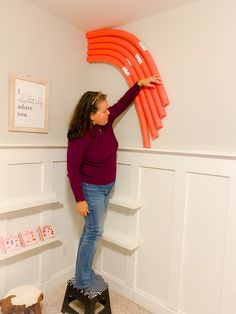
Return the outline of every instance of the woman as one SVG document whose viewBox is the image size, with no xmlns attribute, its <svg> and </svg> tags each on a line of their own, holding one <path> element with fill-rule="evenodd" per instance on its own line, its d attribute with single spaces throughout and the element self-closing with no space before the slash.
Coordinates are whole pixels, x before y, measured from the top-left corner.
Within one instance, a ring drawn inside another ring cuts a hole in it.
<svg viewBox="0 0 236 314">
<path fill-rule="evenodd" d="M 77 256 L 76 266 L 75 285 L 78 289 L 85 290 L 92 295 L 96 294 L 105 290 L 107 286 L 102 277 L 94 273 L 92 269 L 92 265 L 98 241 L 103 232 L 104 219 L 110 192 L 114 184 L 116 175 L 116 153 L 119 146 L 113 131 L 112 124 L 117 117 L 128 108 L 131 103 L 138 94 L 141 87 L 145 86 L 154 87 L 153 84 L 160 84 L 162 80 L 156 75 L 141 80 L 133 85 L 116 104 L 108 108 L 108 104 L 106 99 L 106 95 L 100 92 L 96 92 L 88 91 L 82 96 L 77 105 L 69 125 L 68 135 L 67 170 L 70 183 L 76 202 L 76 210 L 80 215 L 84 217 L 84 228 L 80 240 Z"/>
</svg>

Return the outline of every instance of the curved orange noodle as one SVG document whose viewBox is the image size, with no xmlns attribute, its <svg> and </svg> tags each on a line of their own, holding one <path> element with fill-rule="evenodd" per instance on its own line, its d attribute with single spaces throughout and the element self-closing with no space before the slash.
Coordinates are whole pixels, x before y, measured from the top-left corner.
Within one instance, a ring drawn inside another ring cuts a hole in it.
<svg viewBox="0 0 236 314">
<path fill-rule="evenodd" d="M 91 63 L 96 62 L 102 62 L 109 63 L 117 67 L 122 73 L 127 81 L 128 85 L 131 86 L 135 83 L 134 82 L 130 75 L 127 75 L 128 73 L 124 67 L 123 63 L 113 57 L 109 56 L 105 56 L 99 55 L 97 56 L 89 56 L 87 57 L 87 61 Z M 139 97 L 136 97 L 134 101 L 135 105 L 135 106 L 139 120 L 141 131 L 143 143 L 144 148 L 150 148 L 150 141 L 147 123 L 143 110 L 142 104 L 141 103 Z M 158 137 L 158 133 L 157 136 L 155 137 Z"/>
</svg>

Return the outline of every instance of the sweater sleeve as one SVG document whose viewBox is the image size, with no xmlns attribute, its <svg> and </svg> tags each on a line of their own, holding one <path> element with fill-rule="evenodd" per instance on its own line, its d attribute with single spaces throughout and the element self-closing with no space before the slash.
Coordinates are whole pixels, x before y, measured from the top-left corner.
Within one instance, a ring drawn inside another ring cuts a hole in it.
<svg viewBox="0 0 236 314">
<path fill-rule="evenodd" d="M 82 188 L 82 185 L 80 171 L 81 165 L 88 145 L 86 140 L 86 136 L 84 136 L 84 137 L 73 140 L 69 140 L 68 144 L 67 153 L 67 175 L 69 179 L 70 185 L 74 195 L 76 202 L 80 201 L 84 201 L 85 199 Z"/>
<path fill-rule="evenodd" d="M 113 105 L 114 106 L 109 107 L 110 114 L 109 119 L 111 123 L 121 114 L 129 107 L 131 103 L 135 98 L 138 94 L 140 90 L 140 86 L 136 83 L 118 100 L 118 102 Z"/>
</svg>

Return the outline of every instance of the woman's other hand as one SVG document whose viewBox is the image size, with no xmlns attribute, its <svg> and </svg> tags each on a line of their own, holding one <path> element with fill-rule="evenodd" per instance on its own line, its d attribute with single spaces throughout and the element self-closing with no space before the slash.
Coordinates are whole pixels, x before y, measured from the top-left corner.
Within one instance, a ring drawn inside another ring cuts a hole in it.
<svg viewBox="0 0 236 314">
<path fill-rule="evenodd" d="M 85 217 L 89 214 L 89 210 L 88 205 L 86 201 L 80 201 L 76 203 L 76 209 L 77 213 L 84 217 Z"/>
<path fill-rule="evenodd" d="M 162 84 L 162 82 L 161 78 L 157 75 L 153 75 L 153 76 L 142 79 L 138 81 L 138 85 L 141 87 L 145 86 L 146 87 L 154 87 L 154 84 Z"/>
</svg>

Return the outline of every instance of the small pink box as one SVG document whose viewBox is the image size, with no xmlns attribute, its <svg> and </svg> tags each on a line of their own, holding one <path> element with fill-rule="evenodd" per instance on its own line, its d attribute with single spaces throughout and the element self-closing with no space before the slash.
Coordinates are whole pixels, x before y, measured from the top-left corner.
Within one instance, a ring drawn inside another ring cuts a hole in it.
<svg viewBox="0 0 236 314">
<path fill-rule="evenodd" d="M 56 236 L 55 231 L 52 225 L 50 224 L 46 224 L 38 227 L 38 231 L 40 235 L 40 238 L 43 240 L 45 240 L 53 238 Z"/>
<path fill-rule="evenodd" d="M 0 238 L 0 242 L 3 253 L 6 253 L 13 252 L 20 249 L 22 247 L 19 235 L 17 234 L 8 234 L 10 235 L 1 236 Z"/>
<path fill-rule="evenodd" d="M 39 235 L 36 230 L 32 229 L 22 232 L 19 233 L 19 236 L 21 240 L 22 245 L 24 246 L 28 246 L 33 244 L 39 242 L 40 238 L 39 239 Z"/>
</svg>

